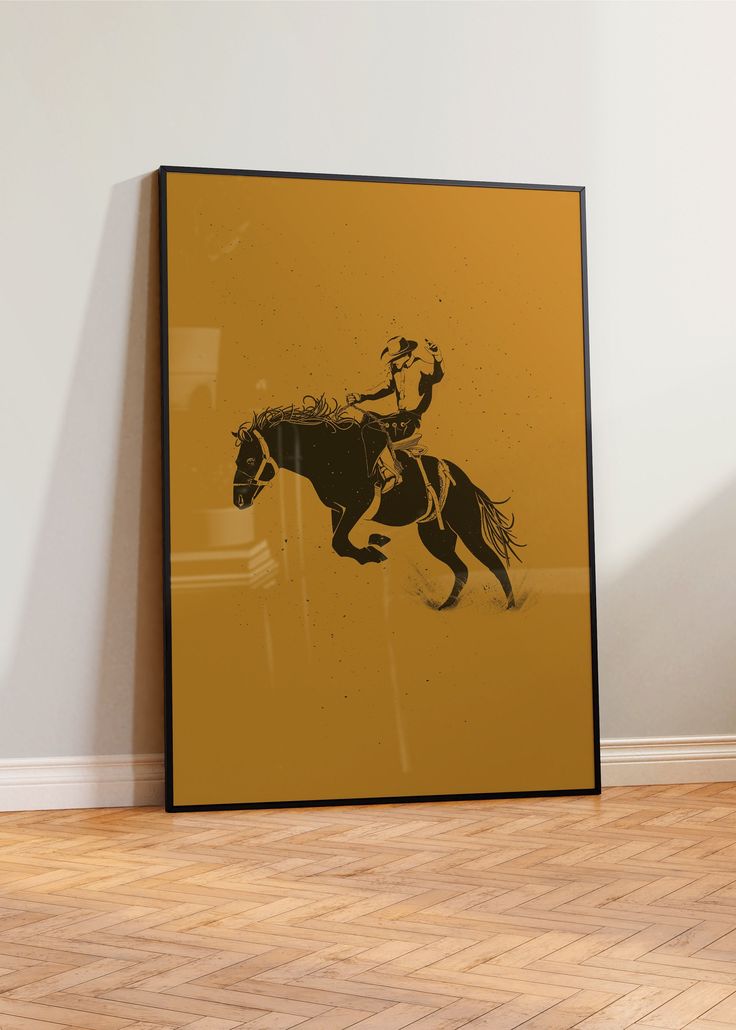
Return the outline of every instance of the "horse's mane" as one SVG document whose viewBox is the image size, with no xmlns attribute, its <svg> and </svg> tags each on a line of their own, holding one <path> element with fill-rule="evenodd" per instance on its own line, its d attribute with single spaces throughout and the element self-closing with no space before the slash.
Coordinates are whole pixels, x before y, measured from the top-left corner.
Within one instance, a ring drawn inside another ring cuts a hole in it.
<svg viewBox="0 0 736 1030">
<path fill-rule="evenodd" d="M 325 425 L 334 431 L 348 429 L 357 424 L 357 420 L 346 413 L 349 406 L 340 404 L 335 400 L 330 400 L 323 394 L 318 397 L 308 395 L 304 397 L 301 405 L 294 404 L 268 407 L 259 412 L 254 412 L 251 421 L 242 423 L 235 434 L 242 443 L 251 430 L 262 432 L 282 422 L 288 422 L 309 425 Z"/>
</svg>

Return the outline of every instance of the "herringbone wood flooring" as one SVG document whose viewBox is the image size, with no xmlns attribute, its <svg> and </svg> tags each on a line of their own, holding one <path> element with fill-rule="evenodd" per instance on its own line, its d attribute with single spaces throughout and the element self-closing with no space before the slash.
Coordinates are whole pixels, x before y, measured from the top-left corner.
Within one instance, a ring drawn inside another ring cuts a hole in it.
<svg viewBox="0 0 736 1030">
<path fill-rule="evenodd" d="M 450 1030 L 457 1027 L 539 1030 L 643 1028 L 709 1030 L 736 1027 L 736 784 L 610 788 L 600 797 L 184 814 L 145 809 L 15 813 L 0 816 L 0 1030 L 83 1028 L 94 1030 L 221 1030 L 271 1028 L 390 1030 Z"/>
</svg>

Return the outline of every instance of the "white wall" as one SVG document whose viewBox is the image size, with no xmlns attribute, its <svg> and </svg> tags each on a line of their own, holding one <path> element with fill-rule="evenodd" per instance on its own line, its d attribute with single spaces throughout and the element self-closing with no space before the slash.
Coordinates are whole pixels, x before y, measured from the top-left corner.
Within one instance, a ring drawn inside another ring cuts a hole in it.
<svg viewBox="0 0 736 1030">
<path fill-rule="evenodd" d="M 29 4 L 0 6 L 0 63 L 2 251 L 2 575 L 0 579 L 3 681 L 0 758 L 160 752 L 161 705 L 156 240 L 151 173 L 160 163 L 577 184 L 588 186 L 590 292 L 603 736 L 620 737 L 736 734 L 733 627 L 736 508 L 736 316 L 734 312 L 736 9 L 733 4 L 651 4 L 215 4 Z"/>
</svg>

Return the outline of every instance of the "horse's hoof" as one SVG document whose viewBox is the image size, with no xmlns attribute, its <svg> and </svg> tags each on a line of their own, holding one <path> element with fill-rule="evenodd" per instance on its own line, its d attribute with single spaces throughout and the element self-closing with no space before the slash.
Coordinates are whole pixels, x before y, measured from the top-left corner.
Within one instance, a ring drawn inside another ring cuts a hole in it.
<svg viewBox="0 0 736 1030">
<path fill-rule="evenodd" d="M 377 546 L 383 546 L 389 543 L 391 538 L 387 536 L 380 534 L 373 533 L 369 537 L 369 544 Z"/>
<path fill-rule="evenodd" d="M 360 564 L 379 563 L 387 560 L 387 555 L 384 554 L 374 546 L 370 546 L 360 550 L 356 556 Z"/>
</svg>

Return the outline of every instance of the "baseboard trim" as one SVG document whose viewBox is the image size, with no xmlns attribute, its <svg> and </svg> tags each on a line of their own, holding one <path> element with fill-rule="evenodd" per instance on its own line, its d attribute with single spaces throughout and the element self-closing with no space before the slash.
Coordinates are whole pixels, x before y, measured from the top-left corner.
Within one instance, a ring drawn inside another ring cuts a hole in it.
<svg viewBox="0 0 736 1030">
<path fill-rule="evenodd" d="M 162 754 L 149 754 L 0 760 L 0 811 L 22 811 L 117 807 L 162 806 L 164 798 L 164 768 Z M 602 786 L 670 784 L 736 781 L 736 736 L 701 736 L 697 737 L 608 739 L 601 742 Z"/>
<path fill-rule="evenodd" d="M 164 768 L 162 754 L 147 755 L 128 755 L 64 757 L 0 760 L 0 811 L 26 811 L 60 809 L 153 806 L 162 806 L 164 798 Z"/>
<path fill-rule="evenodd" d="M 602 784 L 606 786 L 672 784 L 736 781 L 736 736 L 695 736 L 667 738 L 660 737 L 602 740 L 601 748 Z"/>
</svg>

